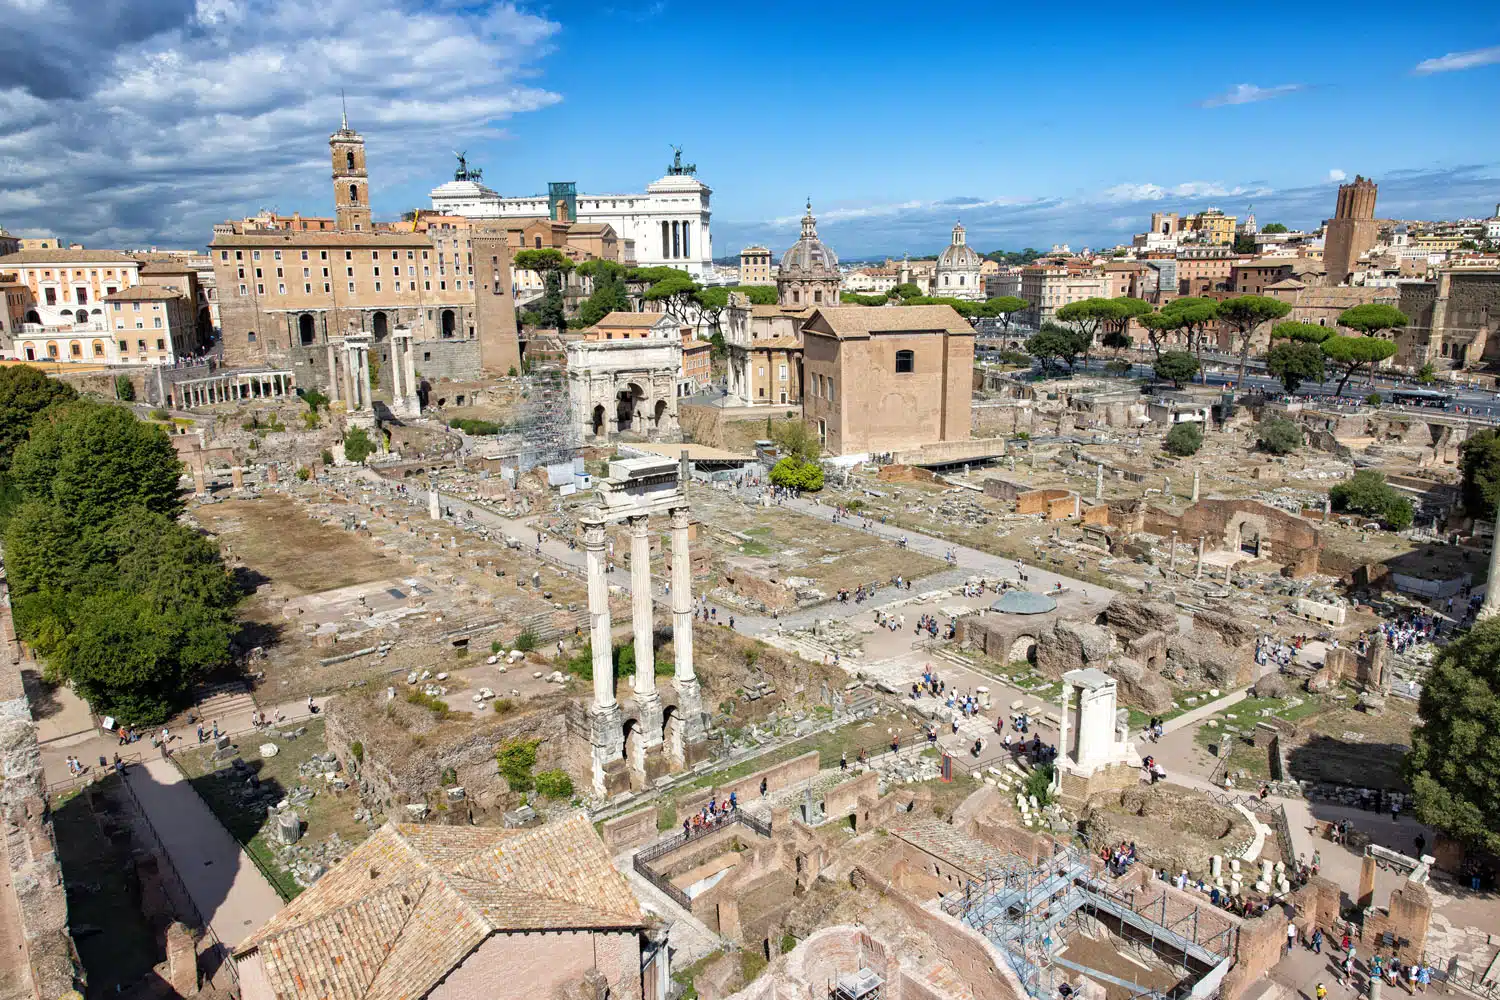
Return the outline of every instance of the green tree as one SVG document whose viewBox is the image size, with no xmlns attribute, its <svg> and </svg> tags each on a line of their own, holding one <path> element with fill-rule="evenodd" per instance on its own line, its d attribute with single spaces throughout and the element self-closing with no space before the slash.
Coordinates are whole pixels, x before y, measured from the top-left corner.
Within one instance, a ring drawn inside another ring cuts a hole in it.
<svg viewBox="0 0 1500 1000">
<path fill-rule="evenodd" d="M 1026 352 L 1041 362 L 1044 374 L 1053 370 L 1060 364 L 1066 364 L 1070 372 L 1074 369 L 1077 357 L 1086 350 L 1083 333 L 1048 322 L 1043 324 L 1042 328 L 1025 342 Z"/>
<path fill-rule="evenodd" d="M 1252 255 L 1256 253 L 1258 248 L 1254 237 L 1249 235 L 1240 234 L 1235 236 L 1233 244 L 1233 252 L 1238 255 Z"/>
<path fill-rule="evenodd" d="M 1320 344 L 1335 335 L 1335 330 L 1316 324 L 1294 321 L 1284 321 L 1273 326 L 1270 336 L 1271 340 L 1289 340 L 1314 344 Z"/>
<path fill-rule="evenodd" d="M 664 312 L 685 323 L 690 322 L 697 307 L 698 297 L 701 287 L 685 274 L 666 277 L 648 287 L 642 296 L 645 301 L 658 305 Z"/>
<path fill-rule="evenodd" d="M 1184 351 L 1169 351 L 1159 356 L 1154 366 L 1154 374 L 1161 379 L 1171 381 L 1180 388 L 1182 382 L 1192 380 L 1200 370 L 1199 362 L 1190 354 Z"/>
<path fill-rule="evenodd" d="M 1055 315 L 1058 322 L 1069 326 L 1082 335 L 1082 351 L 1086 367 L 1095 336 L 1101 328 L 1106 328 L 1120 313 L 1120 308 L 1115 305 L 1115 300 L 1099 297 L 1090 298 L 1065 304 L 1057 310 Z"/>
<path fill-rule="evenodd" d="M 1409 322 L 1408 317 L 1394 306 L 1382 303 L 1365 303 L 1345 310 L 1340 314 L 1337 321 L 1338 325 L 1367 337 L 1376 336 L 1385 331 L 1393 330 L 1405 327 Z"/>
<path fill-rule="evenodd" d="M 1289 454 L 1299 448 L 1303 442 L 1303 436 L 1300 427 L 1291 421 L 1283 418 L 1274 418 L 1260 422 L 1257 442 L 1259 447 L 1272 454 L 1279 455 Z"/>
<path fill-rule="evenodd" d="M 377 450 L 376 446 L 370 439 L 365 429 L 361 427 L 354 427 L 347 431 L 344 437 L 344 450 L 346 459 L 357 464 L 362 463 Z"/>
<path fill-rule="evenodd" d="M 1436 370 L 1431 361 L 1423 364 L 1414 377 L 1418 383 L 1424 385 L 1430 385 L 1437 381 L 1437 377 Z"/>
<path fill-rule="evenodd" d="M 606 260 L 589 260 L 578 265 L 576 271 L 581 276 L 591 278 L 593 282 L 593 290 L 579 307 L 579 318 L 587 326 L 593 326 L 611 312 L 620 311 L 630 311 L 631 305 L 624 277 L 624 269 L 615 262 Z"/>
<path fill-rule="evenodd" d="M 79 400 L 47 411 L 34 424 L 30 440 L 16 450 L 10 472 L 23 498 L 53 502 L 77 518 L 103 518 L 133 504 L 175 516 L 181 507 L 177 486 L 182 467 L 162 426 L 139 421 L 127 408 Z"/>
<path fill-rule="evenodd" d="M 816 462 L 821 455 L 822 445 L 815 429 L 804 420 L 789 420 L 775 427 L 772 437 L 778 448 L 779 455 L 794 458 L 801 462 Z"/>
<path fill-rule="evenodd" d="M 1330 338 L 1320 345 L 1320 349 L 1333 365 L 1341 374 L 1336 391 L 1336 397 L 1340 396 L 1350 379 L 1362 370 L 1373 371 L 1375 365 L 1397 353 L 1397 345 L 1392 341 L 1376 337 L 1338 335 Z"/>
<path fill-rule="evenodd" d="M 1196 422 L 1183 422 L 1174 425 L 1165 436 L 1164 447 L 1170 454 L 1181 457 L 1193 455 L 1201 448 L 1203 441 L 1202 427 Z"/>
<path fill-rule="evenodd" d="M 786 488 L 793 488 L 811 492 L 815 492 L 822 489 L 824 484 L 824 474 L 821 464 L 811 461 L 804 461 L 790 456 L 779 459 L 770 471 L 769 476 L 773 484 Z"/>
<path fill-rule="evenodd" d="M 1146 331 L 1149 344 L 1158 360 L 1162 353 L 1162 347 L 1171 331 L 1179 328 L 1179 321 L 1174 315 L 1164 312 L 1152 312 L 1141 317 L 1140 322 Z"/>
<path fill-rule="evenodd" d="M 1291 304 L 1280 300 L 1262 296 L 1247 295 L 1229 299 L 1219 304 L 1219 319 L 1233 330 L 1239 338 L 1239 371 L 1236 383 L 1236 390 L 1242 385 L 1247 367 L 1250 347 L 1255 331 L 1262 323 L 1286 316 L 1291 310 Z"/>
<path fill-rule="evenodd" d="M 1393 530 L 1402 530 L 1411 525 L 1414 514 L 1412 503 L 1387 482 L 1384 474 L 1374 470 L 1360 470 L 1348 480 L 1334 486 L 1329 492 L 1331 505 L 1335 510 L 1351 512 L 1382 521 Z"/>
<path fill-rule="evenodd" d="M 128 402 L 133 402 L 136 397 L 134 386 L 128 375 L 117 375 L 114 382 L 115 388 L 116 398 L 121 401 Z"/>
<path fill-rule="evenodd" d="M 528 309 L 537 325 L 553 329 L 560 335 L 568 329 L 563 292 L 563 285 L 566 275 L 574 266 L 573 262 L 560 251 L 553 248 L 519 250 L 512 258 L 512 266 L 519 270 L 530 270 L 543 275 L 544 293 L 539 303 Z"/>
<path fill-rule="evenodd" d="M 55 405 L 77 400 L 77 392 L 66 383 L 50 378 L 31 365 L 13 365 L 0 368 L 0 472 L 9 468 L 16 449 L 27 440 L 35 415 Z"/>
<path fill-rule="evenodd" d="M 1419 723 L 1410 736 L 1412 747 L 1404 762 L 1405 773 L 1414 794 L 1416 817 L 1474 848 L 1491 853 L 1500 851 L 1500 827 L 1494 820 L 1500 813 L 1500 618 L 1483 621 L 1441 651 L 1425 677 L 1418 707 Z"/>
<path fill-rule="evenodd" d="M 1283 224 L 1279 223 L 1270 223 L 1260 229 L 1260 232 L 1267 234 L 1277 234 L 1286 233 L 1290 230 Z"/>
<path fill-rule="evenodd" d="M 765 285 L 753 286 L 734 286 L 727 289 L 732 292 L 743 294 L 752 305 L 775 305 L 778 301 L 778 292 L 775 286 Z"/>
<path fill-rule="evenodd" d="M 870 307 L 884 306 L 888 301 L 888 296 L 883 294 L 863 295 L 842 290 L 840 294 L 840 304 L 847 305 L 856 305 Z"/>
<path fill-rule="evenodd" d="M 1129 328 L 1131 321 L 1137 321 L 1153 312 L 1151 305 L 1142 299 L 1125 296 L 1106 300 L 1110 305 L 1106 319 L 1107 332 L 1103 340 L 1105 347 L 1117 344 L 1122 348 L 1130 346 Z"/>
<path fill-rule="evenodd" d="M 999 296 L 987 300 L 984 304 L 986 314 L 1000 319 L 1003 332 L 1007 334 L 1014 314 L 1027 308 L 1028 304 L 1025 300 L 1015 296 Z"/>
<path fill-rule="evenodd" d="M 306 390 L 298 390 L 300 396 L 304 403 L 308 406 L 310 411 L 315 413 L 321 408 L 326 408 L 328 404 L 328 397 L 320 391 L 315 389 L 308 389 Z"/>
<path fill-rule="evenodd" d="M 1500 500 L 1500 430 L 1484 429 L 1472 434 L 1460 447 L 1461 492 L 1466 512 L 1474 518 L 1493 519 L 1496 505 Z M 6 558 L 9 564 L 12 555 L 7 551 Z"/>
<path fill-rule="evenodd" d="M 1295 393 L 1304 381 L 1322 382 L 1326 377 L 1324 356 L 1317 344 L 1294 340 L 1274 343 L 1267 356 L 1267 371 L 1280 379 L 1288 393 Z"/>
<path fill-rule="evenodd" d="M 1180 329 L 1186 332 L 1190 347 L 1202 366 L 1202 356 L 1209 329 L 1216 324 L 1219 314 L 1219 302 L 1203 297 L 1188 296 L 1171 301 L 1160 311 L 1173 319 L 1172 329 Z"/>
<path fill-rule="evenodd" d="M 498 770 L 513 792 L 525 792 L 533 788 L 533 779 L 532 770 L 536 763 L 539 741 L 513 738 L 503 741 L 497 751 Z"/>
<path fill-rule="evenodd" d="M 913 283 L 900 283 L 894 287 L 891 294 L 895 297 L 904 300 L 909 300 L 921 297 L 923 294 L 919 286 Z"/>
<path fill-rule="evenodd" d="M 729 305 L 729 289 L 722 286 L 704 288 L 697 293 L 694 301 L 701 321 L 711 326 L 716 336 L 720 336 L 720 341 L 722 345 L 721 326 L 722 315 Z"/>
</svg>

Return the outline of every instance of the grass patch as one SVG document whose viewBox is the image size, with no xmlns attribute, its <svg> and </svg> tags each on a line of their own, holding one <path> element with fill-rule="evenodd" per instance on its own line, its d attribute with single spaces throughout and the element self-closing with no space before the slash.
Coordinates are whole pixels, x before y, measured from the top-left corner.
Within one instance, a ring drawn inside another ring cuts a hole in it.
<svg viewBox="0 0 1500 1000">
<path fill-rule="evenodd" d="M 737 551 L 741 554 L 756 556 L 765 556 L 770 554 L 774 551 L 769 545 L 754 539 L 739 544 Z"/>
<path fill-rule="evenodd" d="M 1277 713 L 1278 717 L 1290 722 L 1296 722 L 1313 717 L 1324 711 L 1329 706 L 1315 697 L 1310 697 L 1299 704 L 1291 706 Z"/>
<path fill-rule="evenodd" d="M 217 771 L 225 765 L 211 760 L 211 747 L 177 752 L 173 757 L 209 807 L 229 831 L 259 863 L 278 892 L 288 901 L 303 890 L 280 864 L 268 838 L 275 835 L 263 806 L 247 807 L 239 797 L 240 784 L 217 776 Z M 314 782 L 306 781 L 318 794 L 298 811 L 305 824 L 303 843 L 325 841 L 334 831 L 351 847 L 368 837 L 366 826 L 353 820 L 352 811 L 360 805 L 353 790 L 341 797 Z M 306 734 L 295 740 L 277 740 L 281 752 L 271 759 L 245 759 L 263 785 L 270 784 L 285 794 L 304 782 L 297 769 L 313 755 L 325 752 L 323 718 L 308 721 Z M 246 738 L 259 742 L 262 737 L 251 735 Z"/>
<path fill-rule="evenodd" d="M 683 987 L 683 991 L 677 1000 L 697 1000 L 698 994 L 693 983 L 693 979 L 724 953 L 722 949 L 718 949 L 691 964 L 676 970 L 672 972 L 671 976 L 673 980 Z"/>
<path fill-rule="evenodd" d="M 765 970 L 769 963 L 765 956 L 758 947 L 745 948 L 740 953 L 740 963 L 742 984 L 748 984 L 754 981 Z"/>
<path fill-rule="evenodd" d="M 873 726 L 867 721 L 853 722 L 833 730 L 808 736 L 720 771 L 710 772 L 683 786 L 687 789 L 703 788 L 734 780 L 816 750 L 820 753 L 820 768 L 838 767 L 841 754 L 846 754 L 852 766 L 861 748 L 871 755 L 888 750 L 890 737 L 885 730 L 893 725 L 886 717 L 877 717 Z M 900 735 L 902 746 L 910 746 L 913 740 L 926 739 L 922 732 L 902 720 L 894 725 Z"/>
<path fill-rule="evenodd" d="M 771 534 L 771 528 L 766 526 L 757 526 L 745 530 L 744 534 L 755 536 L 766 536 Z"/>
</svg>

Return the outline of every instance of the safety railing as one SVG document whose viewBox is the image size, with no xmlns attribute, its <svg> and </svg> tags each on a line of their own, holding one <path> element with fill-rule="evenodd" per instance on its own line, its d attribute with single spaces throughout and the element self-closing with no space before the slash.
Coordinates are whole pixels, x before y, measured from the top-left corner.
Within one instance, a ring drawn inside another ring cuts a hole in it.
<svg viewBox="0 0 1500 1000">
<path fill-rule="evenodd" d="M 707 824 L 670 835 L 644 848 L 632 857 L 632 869 L 686 910 L 691 908 L 690 897 L 651 867 L 651 863 L 709 834 L 736 824 L 742 825 L 761 836 L 769 838 L 772 833 L 772 826 L 749 815 L 742 810 L 736 809 L 710 820 Z"/>
</svg>

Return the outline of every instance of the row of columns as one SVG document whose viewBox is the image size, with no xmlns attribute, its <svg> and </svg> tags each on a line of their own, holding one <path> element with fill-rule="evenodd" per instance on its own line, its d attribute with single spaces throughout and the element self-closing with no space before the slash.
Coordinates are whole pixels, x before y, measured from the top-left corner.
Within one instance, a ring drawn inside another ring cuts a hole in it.
<svg viewBox="0 0 1500 1000">
<path fill-rule="evenodd" d="M 607 766 L 625 755 L 622 712 L 615 696 L 606 555 L 606 522 L 601 516 L 582 519 L 588 588 L 593 684 L 591 716 L 595 793 L 607 796 Z M 636 670 L 632 691 L 640 729 L 635 766 L 641 770 L 646 754 L 663 743 L 663 710 L 656 686 L 653 643 L 654 611 L 651 590 L 649 521 L 646 514 L 628 516 L 631 551 L 632 623 Z M 691 584 L 688 508 L 684 505 L 671 510 L 673 643 L 675 652 L 673 686 L 677 692 L 683 743 L 695 741 L 702 733 L 701 689 L 693 666 Z"/>
<path fill-rule="evenodd" d="M 264 372 L 266 373 L 228 374 L 208 379 L 177 383 L 174 388 L 177 406 L 184 408 L 195 408 L 221 403 L 242 401 L 248 399 L 281 397 L 292 393 L 294 384 L 291 372 Z"/>
<path fill-rule="evenodd" d="M 415 368 L 413 338 L 410 330 L 399 328 L 392 334 L 390 363 L 393 391 L 393 410 L 398 416 L 407 417 L 419 416 L 421 411 Z"/>
<path fill-rule="evenodd" d="M 196 496 L 204 496 L 208 494 L 207 481 L 207 473 L 202 466 L 193 468 L 194 489 Z M 240 466 L 235 466 L 230 468 L 232 489 L 239 492 L 245 488 L 244 467 Z M 279 483 L 279 467 L 277 463 L 271 462 L 266 465 L 266 484 L 273 487 Z"/>
<path fill-rule="evenodd" d="M 370 409 L 370 379 L 369 354 L 371 339 L 366 338 L 346 338 L 341 342 L 330 340 L 326 346 L 329 384 L 331 401 L 344 401 L 348 411 L 353 412 Z M 338 363 L 342 354 L 342 373 Z"/>
</svg>

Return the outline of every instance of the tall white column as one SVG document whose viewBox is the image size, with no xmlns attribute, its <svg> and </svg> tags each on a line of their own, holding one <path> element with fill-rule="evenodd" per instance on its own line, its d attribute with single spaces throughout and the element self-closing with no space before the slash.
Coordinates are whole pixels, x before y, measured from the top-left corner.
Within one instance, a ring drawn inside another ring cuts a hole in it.
<svg viewBox="0 0 1500 1000">
<path fill-rule="evenodd" d="M 336 352 L 334 344 L 330 341 L 326 346 L 329 387 L 329 393 L 333 402 L 339 401 L 341 397 L 338 368 L 336 361 Z"/>
<path fill-rule="evenodd" d="M 601 519 L 586 518 L 582 520 L 586 560 L 594 698 L 594 709 L 606 709 L 615 707 L 611 638 L 611 629 L 605 556 L 605 522 Z"/>
<path fill-rule="evenodd" d="M 403 370 L 400 361 L 400 340 L 393 338 L 390 342 L 390 363 L 392 387 L 392 399 L 393 409 L 399 408 L 403 395 L 402 380 Z"/>
<path fill-rule="evenodd" d="M 369 346 L 363 346 L 359 349 L 360 367 L 360 376 L 361 409 L 371 409 L 372 393 L 370 363 L 370 351 Z"/>
<path fill-rule="evenodd" d="M 693 653 L 693 613 L 691 587 L 692 576 L 688 534 L 690 521 L 687 507 L 677 507 L 671 513 L 672 543 L 672 588 L 674 663 L 674 681 L 696 683 Z"/>
<path fill-rule="evenodd" d="M 656 698 L 654 671 L 653 622 L 653 607 L 651 589 L 648 519 L 646 515 L 629 517 L 631 537 L 632 619 L 636 669 L 634 688 L 637 700 Z"/>
<path fill-rule="evenodd" d="M 1201 580 L 1203 575 L 1204 559 L 1204 547 L 1205 541 L 1204 536 L 1200 536 L 1198 540 L 1197 559 L 1195 578 Z"/>
<path fill-rule="evenodd" d="M 405 386 L 411 400 L 411 405 L 414 413 L 420 414 L 420 399 L 415 369 L 414 353 L 414 338 L 409 335 L 404 340 L 404 354 Z"/>
<path fill-rule="evenodd" d="M 1200 477 L 1201 473 L 1199 469 L 1195 467 L 1194 472 L 1191 499 L 1192 504 L 1199 502 L 1200 488 Z"/>
<path fill-rule="evenodd" d="M 1491 550 L 1485 598 L 1476 616 L 1476 620 L 1485 620 L 1500 612 L 1500 503 L 1497 503 L 1495 528 Z"/>
<path fill-rule="evenodd" d="M 351 411 L 357 409 L 357 397 L 355 393 L 355 380 L 353 372 L 353 358 L 351 350 L 347 346 L 341 351 L 343 361 L 344 397 L 347 409 Z"/>
</svg>

